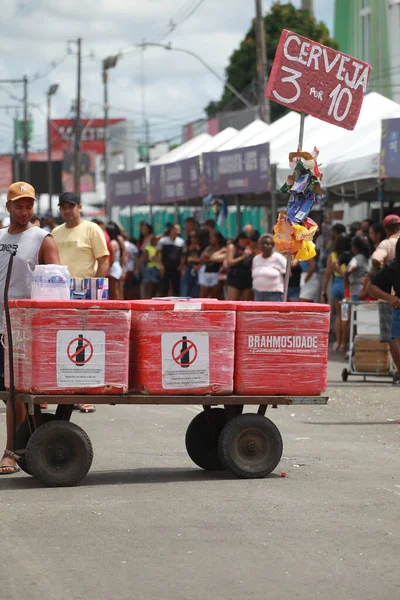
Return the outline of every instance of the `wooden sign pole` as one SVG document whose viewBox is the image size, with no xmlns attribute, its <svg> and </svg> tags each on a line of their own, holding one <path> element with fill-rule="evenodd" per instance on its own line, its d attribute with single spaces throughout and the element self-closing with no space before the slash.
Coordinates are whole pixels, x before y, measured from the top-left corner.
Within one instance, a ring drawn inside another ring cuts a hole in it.
<svg viewBox="0 0 400 600">
<path fill-rule="evenodd" d="M 292 254 L 288 252 L 287 257 L 286 270 L 284 284 L 284 288 L 283 301 L 285 302 L 287 301 L 288 293 L 289 281 L 291 272 Z M 305 120 L 306 114 L 301 112 L 300 125 L 299 140 L 298 147 L 298 151 L 302 151 L 304 136 Z"/>
</svg>

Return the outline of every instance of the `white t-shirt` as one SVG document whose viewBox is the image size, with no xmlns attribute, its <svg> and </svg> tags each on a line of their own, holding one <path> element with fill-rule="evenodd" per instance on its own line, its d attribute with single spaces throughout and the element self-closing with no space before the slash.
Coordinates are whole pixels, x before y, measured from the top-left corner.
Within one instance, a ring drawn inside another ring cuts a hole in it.
<svg viewBox="0 0 400 600">
<path fill-rule="evenodd" d="M 284 289 L 284 278 L 286 270 L 286 260 L 279 252 L 275 252 L 268 258 L 263 258 L 262 254 L 254 256 L 252 263 L 252 267 L 253 289 L 260 292 L 278 292 L 283 293 Z"/>
</svg>

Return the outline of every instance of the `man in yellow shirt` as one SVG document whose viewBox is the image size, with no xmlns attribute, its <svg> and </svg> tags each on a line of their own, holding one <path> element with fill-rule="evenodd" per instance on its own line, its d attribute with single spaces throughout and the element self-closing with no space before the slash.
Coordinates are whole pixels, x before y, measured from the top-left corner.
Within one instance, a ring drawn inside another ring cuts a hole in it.
<svg viewBox="0 0 400 600">
<path fill-rule="evenodd" d="M 77 196 L 71 192 L 65 192 L 59 196 L 59 206 L 61 215 L 65 223 L 53 229 L 52 234 L 58 248 L 61 265 L 67 265 L 72 277 L 84 278 L 91 277 L 103 277 L 107 276 L 109 264 L 108 259 L 109 254 L 103 232 L 98 225 L 81 218 L 81 205 Z"/>
<path fill-rule="evenodd" d="M 71 192 L 65 192 L 59 196 L 59 206 L 61 215 L 65 222 L 52 230 L 52 235 L 57 245 L 60 257 L 60 264 L 67 265 L 72 277 L 83 278 L 107 276 L 109 265 L 108 258 L 109 254 L 103 232 L 97 224 L 81 219 L 81 205 L 77 196 Z M 74 407 L 84 413 L 95 412 L 95 407 L 90 404 L 78 404 Z"/>
</svg>

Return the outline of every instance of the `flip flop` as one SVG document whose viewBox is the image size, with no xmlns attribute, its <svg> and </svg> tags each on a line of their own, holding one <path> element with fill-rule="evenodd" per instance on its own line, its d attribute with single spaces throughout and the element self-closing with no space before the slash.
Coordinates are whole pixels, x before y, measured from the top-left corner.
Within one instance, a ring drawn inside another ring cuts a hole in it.
<svg viewBox="0 0 400 600">
<path fill-rule="evenodd" d="M 89 404 L 88 406 L 91 406 L 91 408 L 85 409 L 80 408 L 80 406 L 78 405 L 74 405 L 73 410 L 78 410 L 82 413 L 92 413 L 96 412 L 96 408 L 93 406 Z"/>
<path fill-rule="evenodd" d="M 0 469 L 3 468 L 12 469 L 11 471 L 3 472 L 5 471 L 0 471 L 0 476 L 5 475 L 11 475 L 20 472 L 21 469 L 19 467 L 15 466 L 16 467 L 8 466 L 2 466 L 4 467 L 0 467 Z"/>
</svg>

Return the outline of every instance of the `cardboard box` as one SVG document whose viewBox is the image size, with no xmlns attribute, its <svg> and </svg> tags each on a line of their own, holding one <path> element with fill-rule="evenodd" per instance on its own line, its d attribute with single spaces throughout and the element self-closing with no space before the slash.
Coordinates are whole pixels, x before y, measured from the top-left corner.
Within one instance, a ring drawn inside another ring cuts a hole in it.
<svg viewBox="0 0 400 600">
<path fill-rule="evenodd" d="M 354 342 L 354 347 L 353 364 L 356 371 L 363 373 L 378 373 L 380 374 L 389 372 L 390 368 L 390 351 L 389 344 L 380 342 L 378 337 L 371 335 L 365 335 L 361 336 L 356 336 Z"/>
</svg>

